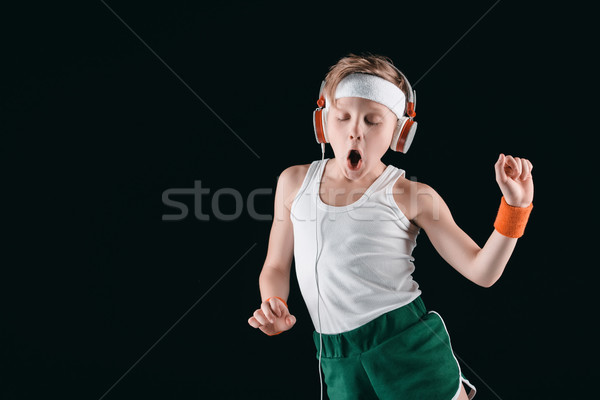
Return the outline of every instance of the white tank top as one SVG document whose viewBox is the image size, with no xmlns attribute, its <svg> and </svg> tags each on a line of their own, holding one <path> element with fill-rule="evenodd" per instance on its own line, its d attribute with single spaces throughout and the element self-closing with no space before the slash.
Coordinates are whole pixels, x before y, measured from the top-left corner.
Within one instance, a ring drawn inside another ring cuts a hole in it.
<svg viewBox="0 0 600 400">
<path fill-rule="evenodd" d="M 295 268 L 300 290 L 307 307 L 316 331 L 325 334 L 336 334 L 354 329 L 387 312 L 408 304 L 421 294 L 418 283 L 411 278 L 414 267 L 412 254 L 420 228 L 409 220 L 398 207 L 393 197 L 392 188 L 399 177 L 405 174 L 404 170 L 389 165 L 358 200 L 346 206 L 332 206 L 323 202 L 317 194 L 328 158 L 312 162 L 291 207 L 291 219 L 293 224 Z M 318 217 L 316 229 L 318 237 L 319 251 L 317 269 L 315 275 L 316 246 L 315 230 L 315 215 Z M 319 293 L 320 331 L 317 305 L 317 283 L 314 277 L 318 277 Z M 315 214 L 315 201 L 319 210 Z"/>
</svg>

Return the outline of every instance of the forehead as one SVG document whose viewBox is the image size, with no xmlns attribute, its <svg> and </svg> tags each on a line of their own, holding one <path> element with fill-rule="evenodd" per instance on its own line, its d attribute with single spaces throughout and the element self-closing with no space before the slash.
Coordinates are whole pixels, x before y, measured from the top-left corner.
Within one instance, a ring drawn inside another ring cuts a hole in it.
<svg viewBox="0 0 600 400">
<path fill-rule="evenodd" d="M 359 109 L 363 111 L 368 111 L 384 113 L 389 109 L 386 106 L 371 100 L 359 97 L 344 97 L 336 100 L 331 106 L 340 110 L 344 110 Z"/>
</svg>

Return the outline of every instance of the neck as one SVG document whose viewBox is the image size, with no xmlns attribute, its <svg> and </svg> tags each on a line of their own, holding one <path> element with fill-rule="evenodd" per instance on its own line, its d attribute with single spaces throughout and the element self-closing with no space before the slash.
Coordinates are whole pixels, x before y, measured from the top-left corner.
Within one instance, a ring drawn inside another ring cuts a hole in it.
<svg viewBox="0 0 600 400">
<path fill-rule="evenodd" d="M 375 165 L 363 170 L 358 174 L 349 173 L 348 177 L 345 173 L 345 166 L 346 160 L 344 160 L 333 158 L 328 160 L 325 168 L 324 175 L 333 181 L 343 184 L 370 184 L 382 174 L 387 167 L 380 159 Z"/>
</svg>

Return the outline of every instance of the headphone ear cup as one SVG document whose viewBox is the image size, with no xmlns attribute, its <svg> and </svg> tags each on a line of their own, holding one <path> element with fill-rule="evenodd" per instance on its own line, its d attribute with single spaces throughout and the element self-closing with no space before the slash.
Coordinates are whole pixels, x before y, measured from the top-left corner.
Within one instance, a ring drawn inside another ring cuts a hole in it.
<svg viewBox="0 0 600 400">
<path fill-rule="evenodd" d="M 406 153 L 412 143 L 416 130 L 417 126 L 417 122 L 407 117 L 403 117 L 399 119 L 397 127 L 394 133 L 390 147 L 394 151 L 399 152 Z"/>
<path fill-rule="evenodd" d="M 313 123 L 315 134 L 315 136 L 317 143 L 328 143 L 327 133 L 326 132 L 326 128 L 327 108 L 317 108 L 313 113 Z"/>
<path fill-rule="evenodd" d="M 405 132 L 405 133 L 401 134 L 401 138 L 403 135 L 405 138 L 403 149 L 401 151 L 406 154 L 411 145 L 415 135 L 417 127 L 417 122 L 411 119 L 409 119 L 403 128 L 403 132 Z"/>
<path fill-rule="evenodd" d="M 405 123 L 406 117 L 402 117 L 398 119 L 397 125 L 395 131 L 394 131 L 390 145 L 390 149 L 393 151 L 398 151 L 397 149 L 397 145 L 402 129 L 403 124 Z"/>
</svg>

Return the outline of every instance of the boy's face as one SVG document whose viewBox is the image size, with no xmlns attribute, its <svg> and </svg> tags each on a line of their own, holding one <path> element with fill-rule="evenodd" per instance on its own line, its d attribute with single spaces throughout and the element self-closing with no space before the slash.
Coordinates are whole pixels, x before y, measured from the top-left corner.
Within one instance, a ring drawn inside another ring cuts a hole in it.
<svg viewBox="0 0 600 400">
<path fill-rule="evenodd" d="M 393 133 L 397 125 L 397 116 L 385 106 L 373 101 L 357 97 L 345 97 L 337 100 L 337 104 L 331 104 L 327 117 L 327 132 L 330 144 L 334 152 L 338 167 L 348 179 L 354 180 L 364 177 L 367 173 L 380 165 L 381 158 L 386 152 L 390 145 Z"/>
</svg>

